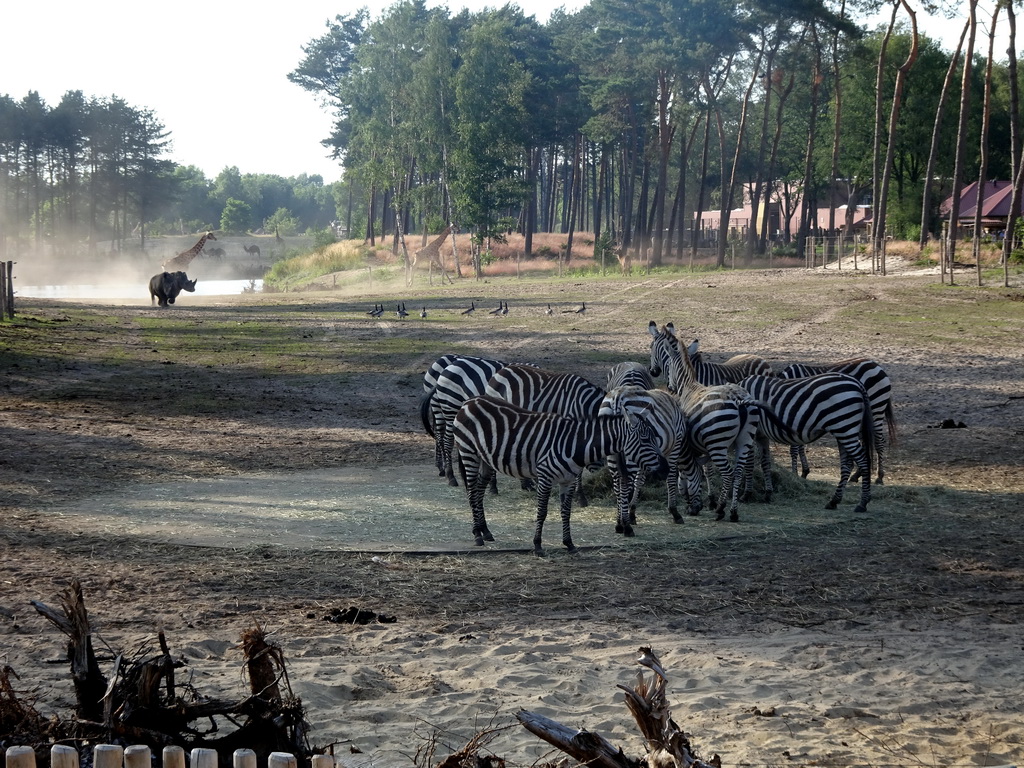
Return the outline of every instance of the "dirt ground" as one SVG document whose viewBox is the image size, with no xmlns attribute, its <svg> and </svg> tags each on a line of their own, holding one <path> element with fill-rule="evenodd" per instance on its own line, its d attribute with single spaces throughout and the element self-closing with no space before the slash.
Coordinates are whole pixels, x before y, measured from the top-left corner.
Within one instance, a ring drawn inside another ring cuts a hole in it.
<svg viewBox="0 0 1024 768">
<path fill-rule="evenodd" d="M 1002 325 L 957 327 L 955 312 L 929 332 L 898 333 L 843 321 L 852 307 L 899 311 L 908 291 L 925 292 L 935 277 L 906 274 L 883 278 L 790 270 L 697 277 L 565 282 L 462 282 L 452 288 L 420 287 L 406 300 L 410 308 L 430 305 L 430 326 L 388 315 L 373 321 L 364 310 L 393 296 L 323 294 L 180 299 L 174 319 L 193 323 L 189 345 L 169 352 L 146 334 L 149 306 L 76 305 L 24 299 L 18 323 L 46 327 L 51 349 L 30 358 L 0 350 L 0 662 L 11 666 L 45 711 L 67 712 L 71 701 L 59 636 L 29 605 L 30 599 L 55 604 L 72 578 L 80 578 L 104 643 L 114 648 L 145 641 L 161 626 L 175 645 L 201 637 L 233 642 L 255 620 L 271 628 L 298 655 L 332 643 L 384 665 L 389 652 L 359 627 L 324 627 L 324 612 L 353 605 L 398 617 L 406 632 L 428 636 L 481 636 L 500 627 L 609 627 L 641 644 L 648 631 L 707 638 L 819 627 L 933 632 L 947 626 L 982 634 L 1021 628 L 1024 617 L 1024 474 L 1023 305 L 1020 288 L 987 291 L 984 296 L 1016 298 Z M 789 521 L 784 494 L 771 506 L 747 504 L 736 527 L 703 516 L 673 528 L 658 500 L 646 504 L 648 522 L 636 539 L 569 558 L 557 545 L 557 521 L 547 529 L 548 557 L 472 552 L 467 507 L 455 510 L 450 554 L 403 556 L 386 549 L 408 533 L 399 520 L 372 536 L 382 549 L 347 554 L 330 547 L 224 546 L 200 547 L 81 528 L 59 509 L 143 484 L 354 468 L 389 468 L 398 479 L 408 466 L 430 464 L 433 444 L 418 425 L 422 370 L 447 347 L 583 373 L 597 383 L 614 359 L 647 360 L 646 320 L 673 321 L 683 334 L 692 332 L 712 360 L 752 351 L 777 364 L 869 354 L 884 363 L 893 379 L 900 439 L 867 515 L 852 516 L 853 493 L 837 513 L 821 510 L 833 473 L 834 451 L 819 445 L 810 450 L 818 483 Z M 279 326 L 331 358 L 341 340 L 381 346 L 379 358 L 352 368 L 343 355 L 334 361 L 336 374 L 308 379 L 246 364 L 252 349 L 232 341 L 231 325 L 250 321 Z M 85 341 L 125 360 L 123 367 L 65 358 L 59 350 Z M 320 723 L 312 738 L 322 744 L 373 726 L 356 721 Z M 488 309 L 501 297 L 513 307 L 508 318 L 461 315 L 471 298 Z M 756 298 L 775 294 L 791 309 L 751 323 Z M 190 363 L 189 350 L 219 345 L 222 363 Z M 933 293 L 922 309 L 964 300 L 965 288 Z M 690 541 L 684 534 L 695 526 L 711 533 Z M 548 327 L 542 317 L 549 303 L 557 310 Z M 941 429 L 947 418 L 967 428 Z M 769 512 L 778 523 L 756 527 Z M 16 331 L 0 326 L 0 342 Z M 569 312 L 586 300 L 586 315 Z M 1019 742 L 1002 754 L 1022 754 Z"/>
</svg>

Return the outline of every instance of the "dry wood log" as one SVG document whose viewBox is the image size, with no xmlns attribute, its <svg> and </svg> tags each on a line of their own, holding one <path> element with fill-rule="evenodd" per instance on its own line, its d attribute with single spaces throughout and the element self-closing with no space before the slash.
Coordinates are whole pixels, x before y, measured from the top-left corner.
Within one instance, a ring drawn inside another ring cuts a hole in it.
<svg viewBox="0 0 1024 768">
<path fill-rule="evenodd" d="M 53 623 L 69 637 L 68 654 L 77 703 L 76 714 L 83 720 L 102 720 L 104 712 L 103 700 L 108 686 L 105 678 L 99 668 L 92 645 L 92 634 L 79 579 L 74 579 L 71 585 L 64 593 L 61 600 L 63 614 L 37 601 L 30 601 L 38 612 Z"/>
<path fill-rule="evenodd" d="M 646 760 L 631 758 L 598 734 L 570 728 L 540 715 L 524 711 L 517 714 L 518 721 L 530 731 L 580 762 L 598 768 L 636 768 L 645 763 L 652 768 L 721 768 L 720 758 L 716 755 L 709 761 L 703 761 L 697 756 L 685 734 L 672 719 L 666 695 L 667 676 L 657 656 L 651 648 L 642 646 L 637 663 L 653 672 L 653 678 L 647 679 L 642 671 L 638 672 L 636 685 L 631 689 L 619 685 L 626 695 L 626 704 L 646 741 L 648 754 Z"/>
</svg>

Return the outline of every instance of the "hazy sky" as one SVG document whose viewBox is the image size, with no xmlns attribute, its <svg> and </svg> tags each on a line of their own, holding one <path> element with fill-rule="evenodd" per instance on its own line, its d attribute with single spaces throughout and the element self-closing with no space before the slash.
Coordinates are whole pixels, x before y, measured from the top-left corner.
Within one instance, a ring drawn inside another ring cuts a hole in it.
<svg viewBox="0 0 1024 768">
<path fill-rule="evenodd" d="M 393 2 L 382 0 L 360 4 L 335 0 L 300 0 L 264 5 L 218 0 L 179 0 L 169 3 L 109 0 L 89 4 L 80 0 L 14 0 L 4 5 L 3 22 L 6 31 L 0 49 L 0 93 L 19 100 L 35 89 L 49 106 L 56 106 L 68 90 L 82 90 L 86 97 L 120 97 L 133 107 L 150 109 L 171 133 L 173 161 L 200 167 L 211 179 L 227 166 L 237 166 L 242 173 L 269 173 L 287 176 L 316 172 L 332 183 L 341 173 L 319 142 L 330 134 L 331 116 L 313 96 L 286 79 L 303 57 L 302 46 L 325 33 L 327 21 L 365 5 L 374 19 Z M 586 0 L 518 0 L 517 5 L 543 23 L 555 6 L 576 11 Z M 954 44 L 963 21 L 928 23 L 923 31 Z M 505 4 L 480 0 L 451 0 L 447 5 L 453 13 L 464 7 L 474 11 Z M 432 7 L 446 3 L 427 2 Z"/>
<path fill-rule="evenodd" d="M 333 0 L 295 0 L 266 4 L 205 0 L 176 0 L 167 3 L 112 0 L 90 3 L 79 0 L 11 0 L 3 11 L 4 40 L 0 45 L 0 93 L 19 101 L 34 89 L 50 107 L 57 105 L 68 90 L 81 90 L 86 97 L 120 97 L 133 107 L 150 109 L 172 135 L 171 159 L 180 164 L 197 166 L 213 179 L 224 167 L 235 166 L 243 173 L 269 173 L 287 176 L 319 172 L 328 183 L 339 179 L 340 169 L 319 142 L 330 134 L 332 118 L 314 96 L 286 79 L 303 58 L 302 47 L 326 32 L 326 22 L 366 6 L 374 19 L 393 2 L 381 0 L 362 3 Z M 544 23 L 553 8 L 578 9 L 585 0 L 521 0 L 515 4 Z M 505 4 L 479 0 L 452 0 L 448 3 L 427 1 L 429 7 L 447 5 L 454 13 L 465 6 L 474 11 Z"/>
</svg>

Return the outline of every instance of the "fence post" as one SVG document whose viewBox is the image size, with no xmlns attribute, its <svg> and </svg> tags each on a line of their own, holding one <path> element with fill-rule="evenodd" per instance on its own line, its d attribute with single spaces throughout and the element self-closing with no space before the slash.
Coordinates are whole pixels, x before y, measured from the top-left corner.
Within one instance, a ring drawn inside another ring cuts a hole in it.
<svg viewBox="0 0 1024 768">
<path fill-rule="evenodd" d="M 6 764 L 7 768 L 35 768 L 36 763 L 34 750 L 30 747 L 26 746 L 9 746 L 6 751 Z"/>
<path fill-rule="evenodd" d="M 13 267 L 13 261 L 7 261 L 7 281 L 5 289 L 7 296 L 7 314 L 8 318 L 13 319 L 14 315 Z"/>
<path fill-rule="evenodd" d="M 297 768 L 297 760 L 295 756 L 289 753 L 281 752 L 272 752 L 268 758 L 268 768 Z"/>
<path fill-rule="evenodd" d="M 233 754 L 233 768 L 256 768 L 257 764 L 257 758 L 255 752 L 250 749 L 236 749 Z"/>
<path fill-rule="evenodd" d="M 99 744 L 94 746 L 93 755 L 93 762 L 94 768 L 122 768 L 124 753 L 123 747 L 117 745 L 103 744 Z"/>
<path fill-rule="evenodd" d="M 152 768 L 151 749 L 145 745 L 131 745 L 126 748 L 124 752 L 124 768 Z"/>
<path fill-rule="evenodd" d="M 5 262 L 0 262 L 0 319 L 7 316 L 7 297 L 8 293 L 6 288 L 7 282 L 7 270 Z"/>
<path fill-rule="evenodd" d="M 311 768 L 335 768 L 335 760 L 333 755 L 321 754 L 319 755 L 313 755 L 311 759 Z"/>
<path fill-rule="evenodd" d="M 185 768 L 185 759 L 184 750 L 181 746 L 175 745 L 164 746 L 162 753 L 162 764 L 163 768 Z"/>
<path fill-rule="evenodd" d="M 79 764 L 79 755 L 76 749 L 68 745 L 52 745 L 50 752 L 50 768 L 78 768 Z"/>
<path fill-rule="evenodd" d="M 192 749 L 190 757 L 190 768 L 218 768 L 218 755 L 217 751 L 213 749 L 197 747 Z"/>
</svg>

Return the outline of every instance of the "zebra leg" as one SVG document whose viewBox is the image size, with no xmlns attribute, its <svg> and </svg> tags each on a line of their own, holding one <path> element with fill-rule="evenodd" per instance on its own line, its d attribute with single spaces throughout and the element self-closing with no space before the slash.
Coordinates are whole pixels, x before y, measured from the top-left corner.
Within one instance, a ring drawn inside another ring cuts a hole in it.
<svg viewBox="0 0 1024 768">
<path fill-rule="evenodd" d="M 827 503 L 825 508 L 831 510 L 836 509 L 841 501 L 844 494 L 845 487 L 850 477 L 853 465 L 850 459 L 856 454 L 856 449 L 851 453 L 849 445 L 839 442 L 838 446 L 840 457 L 840 480 L 837 487 Z M 870 484 L 870 469 L 867 475 Z M 858 469 L 861 462 L 857 462 Z"/>
<path fill-rule="evenodd" d="M 701 479 L 702 473 L 688 445 L 679 454 L 679 469 L 676 479 L 676 487 L 677 493 L 681 490 L 687 503 L 689 515 L 694 516 L 699 515 L 702 504 Z M 682 516 L 673 519 L 677 523 L 683 523 Z M 685 478 L 686 487 L 682 486 Z"/>
<path fill-rule="evenodd" d="M 861 495 L 860 500 L 854 510 L 855 513 L 867 512 L 867 505 L 871 497 L 871 475 L 870 456 L 869 452 L 865 451 L 862 444 L 858 443 L 849 449 L 848 454 L 848 463 L 855 463 L 857 467 L 861 485 Z"/>
<path fill-rule="evenodd" d="M 578 551 L 571 539 L 570 521 L 573 497 L 571 486 L 566 492 L 560 493 L 560 510 L 562 526 L 562 541 L 569 554 L 576 554 Z"/>
<path fill-rule="evenodd" d="M 877 486 L 884 484 L 884 477 L 885 475 L 883 463 L 888 447 L 888 440 L 885 434 L 885 426 L 884 419 L 881 418 L 873 420 L 875 453 L 878 467 L 878 475 L 874 482 Z M 861 479 L 861 472 L 859 466 L 850 479 L 850 482 L 856 482 Z"/>
<path fill-rule="evenodd" d="M 759 434 L 756 441 L 760 458 L 760 464 L 763 475 L 765 487 L 765 503 L 772 503 L 774 489 L 773 487 L 770 443 L 767 436 Z"/>
<path fill-rule="evenodd" d="M 810 466 L 806 454 L 806 447 L 803 445 L 790 445 L 791 465 L 792 473 L 797 474 L 797 463 L 799 459 L 801 469 L 800 474 L 802 478 L 806 479 L 810 472 Z"/>
<path fill-rule="evenodd" d="M 583 479 L 583 469 L 579 474 L 573 487 L 573 492 L 576 497 L 578 506 L 583 507 L 589 506 L 589 500 L 584 488 Z"/>
<path fill-rule="evenodd" d="M 490 542 L 494 540 L 487 527 L 485 517 L 483 503 L 483 496 L 488 480 L 478 456 L 468 456 L 460 452 L 459 461 L 463 481 L 470 504 L 473 524 L 472 531 L 477 546 L 483 546 L 486 539 Z"/>
<path fill-rule="evenodd" d="M 736 485 L 733 480 L 733 471 L 729 458 L 727 450 L 715 450 L 712 455 L 712 459 L 720 475 L 721 485 L 718 501 L 715 510 L 717 520 L 724 520 L 726 507 L 729 506 L 730 520 L 734 522 L 738 521 L 738 505 L 735 492 Z"/>
<path fill-rule="evenodd" d="M 448 485 L 457 488 L 458 484 L 453 471 L 453 467 L 454 433 L 452 429 L 446 429 L 444 436 L 444 473 L 448 480 Z"/>
<path fill-rule="evenodd" d="M 437 420 L 434 425 L 435 435 L 435 465 L 439 473 L 439 477 L 445 477 L 444 444 L 444 433 L 443 420 Z"/>
<path fill-rule="evenodd" d="M 616 502 L 616 517 L 615 532 L 627 536 L 633 536 L 634 532 L 631 526 L 629 504 L 633 494 L 632 479 L 620 454 L 607 457 L 606 464 L 612 476 L 614 497 Z"/>
<path fill-rule="evenodd" d="M 535 483 L 537 490 L 537 512 L 534 539 L 533 540 L 535 554 L 542 557 L 544 553 L 542 546 L 542 532 L 544 523 L 547 515 L 549 499 L 552 491 L 552 484 L 549 480 L 537 478 Z"/>
</svg>

